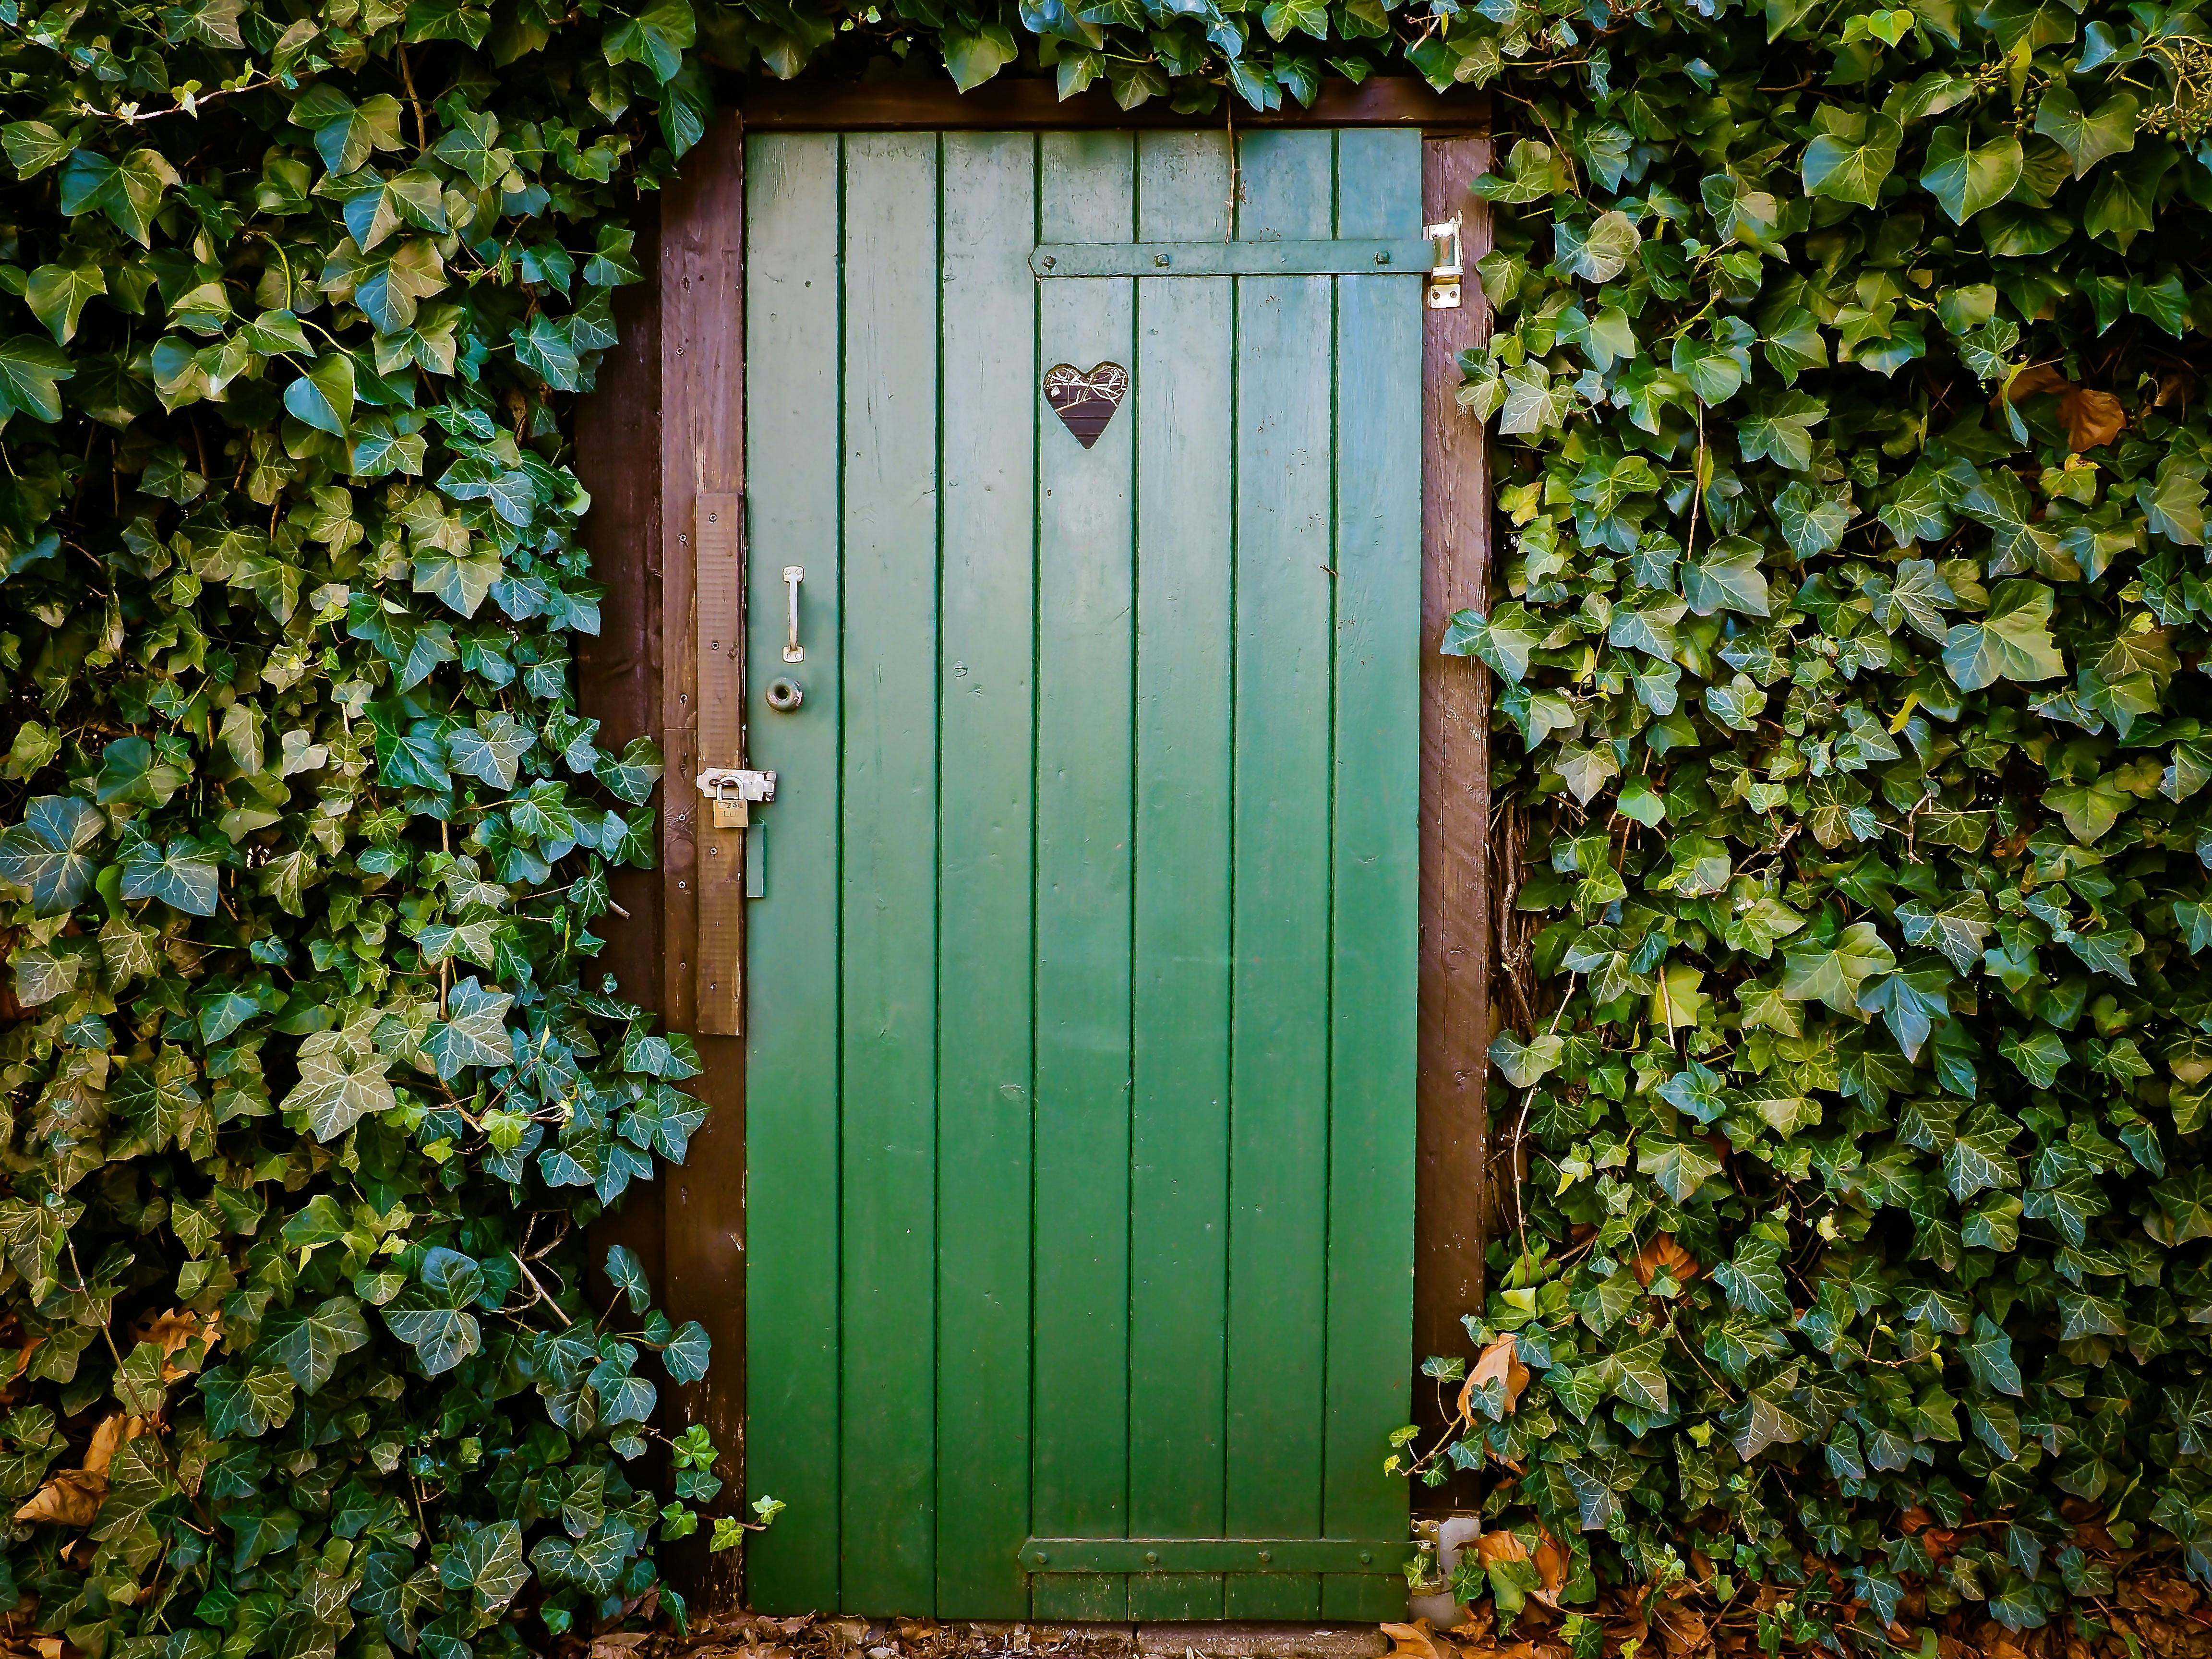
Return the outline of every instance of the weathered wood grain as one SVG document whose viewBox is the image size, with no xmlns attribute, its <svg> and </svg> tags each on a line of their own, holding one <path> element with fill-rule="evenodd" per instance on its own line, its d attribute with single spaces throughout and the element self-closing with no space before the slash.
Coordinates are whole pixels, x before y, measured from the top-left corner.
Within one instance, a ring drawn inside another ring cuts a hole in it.
<svg viewBox="0 0 2212 1659">
<path fill-rule="evenodd" d="M 1468 189 L 1489 164 L 1488 137 L 1431 137 L 1425 143 L 1424 206 L 1431 222 L 1464 215 L 1465 302 L 1460 309 L 1425 312 L 1420 888 L 1422 935 L 1419 1001 L 1419 1143 L 1416 1195 L 1415 1358 L 1470 1352 L 1459 1316 L 1481 1308 L 1489 965 L 1486 837 L 1489 800 L 1486 670 L 1474 659 L 1441 656 L 1438 649 L 1450 615 L 1486 595 L 1491 540 L 1490 479 L 1485 428 L 1457 404 L 1458 354 L 1487 341 L 1489 317 L 1472 269 L 1491 244 L 1486 208 Z"/>
<path fill-rule="evenodd" d="M 681 1391 L 683 1421 L 704 1423 L 724 1453 L 725 1505 L 737 1505 L 743 1491 L 744 1067 L 741 1046 L 699 1019 L 702 847 L 714 854 L 717 890 L 734 890 L 742 906 L 741 836 L 702 830 L 693 778 L 701 766 L 699 621 L 694 519 L 697 497 L 743 489 L 743 144 L 739 125 L 727 118 L 714 125 L 662 201 L 660 285 L 662 668 L 660 721 L 666 766 L 662 830 L 664 916 L 662 1013 L 672 1029 L 699 1032 L 703 1073 L 688 1086 L 711 1109 L 681 1168 L 668 1174 L 665 1304 L 673 1320 L 697 1319 L 711 1336 L 715 1362 L 706 1381 Z M 740 1592 L 737 1552 L 708 1556 L 692 1590 L 708 1607 L 736 1606 Z M 712 681 L 719 691 L 742 681 L 742 654 L 718 658 Z M 715 942 L 733 974 L 740 939 Z"/>
</svg>

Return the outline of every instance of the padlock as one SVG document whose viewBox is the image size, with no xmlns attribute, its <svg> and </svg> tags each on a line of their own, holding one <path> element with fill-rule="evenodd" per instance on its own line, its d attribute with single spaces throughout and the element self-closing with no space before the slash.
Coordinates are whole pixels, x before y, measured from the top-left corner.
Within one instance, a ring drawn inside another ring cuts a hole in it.
<svg viewBox="0 0 2212 1659">
<path fill-rule="evenodd" d="M 718 783 L 712 802 L 712 826 L 718 830 L 735 830 L 746 828 L 750 822 L 748 805 L 739 785 L 732 779 Z"/>
</svg>

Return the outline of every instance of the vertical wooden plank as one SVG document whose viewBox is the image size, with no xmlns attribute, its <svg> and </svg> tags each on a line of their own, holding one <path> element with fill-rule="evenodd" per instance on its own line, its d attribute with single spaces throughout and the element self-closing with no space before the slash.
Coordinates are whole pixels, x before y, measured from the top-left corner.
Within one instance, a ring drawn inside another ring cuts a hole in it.
<svg viewBox="0 0 2212 1659">
<path fill-rule="evenodd" d="M 1411 1376 L 1418 890 L 1421 404 L 1423 281 L 1411 275 L 1339 277 L 1335 384 L 1336 592 L 1333 886 L 1327 1438 L 1323 1524 L 1328 1536 L 1401 1537 L 1409 1510 L 1407 1481 L 1381 1472 L 1388 1434 L 1408 1420 Z M 1422 156 L 1419 133 L 1389 130 L 1337 134 L 1339 237 L 1402 237 L 1419 234 Z M 1403 1617 L 1407 1594 L 1402 1578 L 1331 1574 L 1323 1580 L 1322 1617 L 1366 1620 Z"/>
<path fill-rule="evenodd" d="M 734 118 L 713 123 L 679 181 L 663 196 L 661 259 L 662 508 L 664 668 L 662 718 L 667 770 L 663 823 L 664 1012 L 672 1028 L 697 1030 L 696 927 L 699 870 L 696 793 L 688 787 L 698 767 L 695 507 L 700 495 L 730 495 L 742 489 L 744 352 L 742 298 L 744 179 L 742 131 Z M 733 1464 L 742 1462 L 744 1325 L 741 1295 L 744 1130 L 741 1053 L 708 1038 L 700 1045 L 706 1068 L 692 1089 L 711 1110 L 671 1183 L 667 1202 L 666 1306 L 675 1320 L 697 1319 L 709 1334 L 719 1362 L 705 1380 L 682 1395 L 685 1420 L 705 1424 Z M 711 1557 L 695 1588 L 707 1606 L 731 1605 L 739 1592 L 738 1565 Z M 732 1500 L 743 1484 L 740 1468 L 728 1468 Z M 725 684 L 731 669 L 724 663 L 713 678 Z M 725 862 L 735 860 L 735 846 L 720 849 Z"/>
<path fill-rule="evenodd" d="M 1228 1000 L 1233 530 L 1232 280 L 1139 282 L 1133 402 L 1138 448 L 1135 878 L 1130 1241 L 1130 1532 L 1136 1536 L 1222 1536 L 1228 1152 Z M 1231 185 L 1227 139 L 1213 133 L 1148 133 L 1138 138 L 1139 238 L 1217 242 L 1228 234 Z M 1224 1607 L 1221 1575 L 1161 1574 L 1130 1577 L 1128 1617 L 1144 1620 L 1219 1619 Z"/>
<path fill-rule="evenodd" d="M 1322 1517 L 1329 1054 L 1330 719 L 1334 611 L 1331 495 L 1332 277 L 1239 278 L 1237 307 L 1237 525 L 1233 1025 L 1226 1522 L 1230 1536 L 1317 1536 Z M 1256 132 L 1241 141 L 1240 240 L 1331 236 L 1334 144 L 1328 132 Z M 1224 1608 L 1230 1618 L 1304 1619 L 1319 1615 L 1319 1575 L 1230 1575 Z"/>
<path fill-rule="evenodd" d="M 1028 1528 L 1030 1173 L 1032 695 L 1035 545 L 1035 283 L 1027 264 L 1036 238 L 1036 139 L 1030 134 L 949 135 L 943 140 L 943 471 L 939 1064 L 938 1609 L 962 1618 L 1023 1619 L 1029 1592 L 1016 1558 Z"/>
<path fill-rule="evenodd" d="M 619 345 L 602 360 L 594 392 L 577 404 L 575 447 L 571 464 L 593 501 L 581 530 L 597 580 L 605 585 L 599 633 L 577 638 L 578 711 L 599 721 L 599 741 L 616 752 L 635 737 L 661 737 L 662 627 L 661 474 L 662 404 L 659 225 L 649 219 L 639 228 L 635 257 L 653 279 L 615 289 L 614 307 Z M 608 940 L 598 961 L 616 975 L 622 996 L 658 1014 L 664 1010 L 660 868 L 610 871 L 610 894 L 621 908 L 599 927 Z M 662 816 L 681 807 L 690 783 L 671 773 L 651 803 Z M 633 1243 L 657 1273 L 662 1245 L 656 1229 L 648 1246 Z"/>
<path fill-rule="evenodd" d="M 1420 910 L 1414 1355 L 1473 1355 L 1459 1317 L 1482 1306 L 1486 1194 L 1486 1050 L 1491 1034 L 1487 990 L 1492 961 L 1487 850 L 1489 808 L 1488 672 L 1476 658 L 1443 656 L 1439 648 L 1452 612 L 1486 600 L 1491 541 L 1490 475 L 1484 427 L 1457 404 L 1458 354 L 1486 343 L 1490 316 L 1472 270 L 1491 245 L 1487 209 L 1468 188 L 1490 166 L 1490 140 L 1482 135 L 1428 138 L 1424 144 L 1424 211 L 1430 222 L 1464 215 L 1466 277 L 1461 309 L 1425 311 L 1423 356 L 1423 550 L 1421 606 Z M 1444 1488 L 1439 1496 L 1472 1503 L 1478 1492 L 1471 1479 Z M 1432 1402 L 1416 1397 L 1416 1409 L 1433 1417 Z"/>
<path fill-rule="evenodd" d="M 938 581 L 938 136 L 927 133 L 848 137 L 844 167 L 842 923 L 844 1147 L 842 1330 L 843 1601 L 851 1611 L 889 1614 L 934 1606 L 936 987 Z"/>
<path fill-rule="evenodd" d="M 615 290 L 614 311 L 620 346 L 602 359 L 593 392 L 576 405 L 575 447 L 569 461 L 593 503 L 581 529 L 595 577 L 604 586 L 599 633 L 576 639 L 578 713 L 599 722 L 599 741 L 614 751 L 634 738 L 656 736 L 659 725 L 661 403 L 658 223 L 648 218 L 639 228 L 635 257 L 652 279 Z M 609 872 L 612 911 L 594 926 L 606 938 L 593 969 L 614 974 L 621 996 L 657 1015 L 661 1007 L 662 935 L 660 872 L 626 867 Z M 654 1285 L 665 1285 L 666 1179 L 634 1182 L 616 1209 L 591 1224 L 589 1249 L 594 1263 L 617 1244 L 636 1254 Z M 688 1594 L 704 1565 L 705 1552 L 678 1547 L 659 1553 L 665 1572 Z M 672 1399 L 662 1403 L 660 1427 L 671 1427 L 681 1406 Z M 665 787 L 652 805 L 664 813 L 675 794 Z M 719 1360 L 734 1368 L 739 1356 L 725 1352 Z"/>
<path fill-rule="evenodd" d="M 1087 452 L 1047 410 L 1039 416 L 1036 966 L 1033 1527 L 1041 1536 L 1118 1536 L 1126 1531 L 1127 1391 L 1133 441 L 1137 412 L 1126 404 Z M 1048 134 L 1041 140 L 1041 239 L 1100 241 L 1133 236 L 1133 143 L 1128 133 Z M 1131 281 L 1069 279 L 1040 283 L 1035 378 L 1054 364 L 1133 363 Z M 1041 1619 L 1122 1619 L 1127 1609 L 1122 1578 L 1041 1575 L 1032 1580 L 1032 1613 Z"/>
<path fill-rule="evenodd" d="M 769 135 L 750 141 L 747 341 L 750 487 L 748 496 L 750 656 L 781 665 L 784 564 L 808 571 L 804 704 L 788 714 L 767 711 L 760 683 L 750 688 L 753 761 L 779 773 L 779 799 L 758 815 L 762 837 L 774 839 L 773 878 L 747 914 L 750 988 L 744 1071 L 750 1109 L 747 1179 L 755 1247 L 747 1254 L 749 1451 L 745 1495 L 781 1498 L 789 1508 L 744 1551 L 751 1604 L 766 1612 L 792 1613 L 839 1606 L 839 821 L 840 141 L 834 136 Z"/>
</svg>

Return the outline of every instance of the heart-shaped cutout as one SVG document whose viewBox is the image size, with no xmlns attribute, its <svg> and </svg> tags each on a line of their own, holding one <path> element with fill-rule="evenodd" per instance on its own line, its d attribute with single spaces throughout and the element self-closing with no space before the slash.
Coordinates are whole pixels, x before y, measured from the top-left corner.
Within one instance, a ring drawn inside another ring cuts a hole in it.
<svg viewBox="0 0 2212 1659">
<path fill-rule="evenodd" d="M 1079 443 L 1086 450 L 1091 447 L 1113 418 L 1128 389 L 1128 372 L 1121 365 L 1103 362 L 1086 373 L 1064 362 L 1048 369 L 1042 386 L 1048 403 Z"/>
</svg>

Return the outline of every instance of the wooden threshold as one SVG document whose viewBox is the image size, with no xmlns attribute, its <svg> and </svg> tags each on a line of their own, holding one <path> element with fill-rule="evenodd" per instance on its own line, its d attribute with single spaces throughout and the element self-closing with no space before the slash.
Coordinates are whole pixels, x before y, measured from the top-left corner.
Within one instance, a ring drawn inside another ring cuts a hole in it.
<svg viewBox="0 0 2212 1659">
<path fill-rule="evenodd" d="M 1061 100 L 1051 79 L 1000 77 L 963 94 L 945 79 L 848 83 L 754 82 L 742 95 L 738 113 L 749 131 L 860 131 L 908 129 L 961 131 L 1118 129 L 1418 126 L 1432 132 L 1487 132 L 1489 118 L 1488 94 L 1460 86 L 1439 94 L 1417 77 L 1377 76 L 1356 85 L 1344 79 L 1326 81 L 1310 107 L 1286 97 L 1282 110 L 1262 113 L 1224 102 L 1206 114 L 1181 113 L 1159 97 L 1123 111 L 1103 86 Z"/>
</svg>

